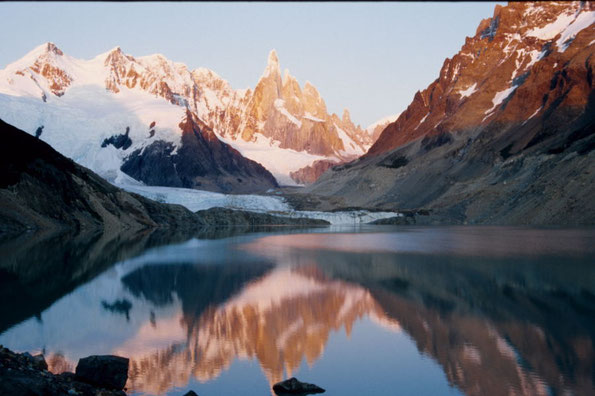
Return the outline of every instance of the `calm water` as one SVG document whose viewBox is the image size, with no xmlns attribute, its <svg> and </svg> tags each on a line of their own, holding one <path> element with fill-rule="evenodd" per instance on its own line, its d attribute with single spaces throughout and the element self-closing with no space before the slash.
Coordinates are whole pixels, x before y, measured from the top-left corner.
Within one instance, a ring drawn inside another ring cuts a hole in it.
<svg viewBox="0 0 595 396">
<path fill-rule="evenodd" d="M 94 354 L 115 354 L 130 357 L 129 392 L 136 395 L 181 395 L 191 388 L 201 395 L 270 395 L 272 384 L 291 376 L 323 386 L 329 395 L 512 395 L 582 395 L 595 394 L 595 231 L 475 227 L 402 228 L 365 226 L 357 229 L 323 229 L 241 234 L 224 231 L 188 238 L 150 235 L 111 239 L 100 236 L 48 239 L 29 244 L 18 241 L 0 247 L 2 258 L 0 269 L 0 343 L 16 351 L 43 352 L 53 372 L 73 371 L 79 358 Z"/>
</svg>

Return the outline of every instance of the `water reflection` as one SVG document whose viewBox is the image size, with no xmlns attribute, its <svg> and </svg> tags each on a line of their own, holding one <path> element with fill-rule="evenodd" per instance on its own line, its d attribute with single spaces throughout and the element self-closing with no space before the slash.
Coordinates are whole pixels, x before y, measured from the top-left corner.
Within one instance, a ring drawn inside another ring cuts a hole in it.
<svg viewBox="0 0 595 396">
<path fill-rule="evenodd" d="M 42 312 L 0 334 L 0 343 L 16 349 L 33 351 L 45 348 L 51 371 L 72 370 L 79 357 L 99 353 L 116 353 L 131 358 L 128 388 L 133 392 L 151 394 L 175 393 L 198 384 L 214 384 L 229 371 L 226 382 L 243 379 L 233 367 L 236 361 L 256 361 L 265 380 L 250 389 L 240 387 L 242 394 L 266 394 L 274 382 L 302 373 L 326 372 L 319 384 L 341 394 L 359 394 L 358 382 L 385 393 L 398 388 L 404 394 L 435 394 L 456 393 L 452 386 L 469 395 L 509 395 L 592 394 L 594 389 L 595 294 L 594 231 L 543 230 L 450 228 L 400 229 L 376 227 L 365 233 L 339 233 L 236 236 L 220 240 L 198 240 L 147 250 L 135 257 L 129 257 L 61 299 Z M 385 374 L 372 385 L 370 377 L 335 378 L 324 369 L 328 363 L 338 372 L 366 373 L 370 365 Z M 380 353 L 391 346 L 382 334 L 407 335 L 418 352 L 408 352 L 403 344 L 393 353 Z M 361 337 L 348 341 L 355 328 L 366 328 L 374 342 L 367 346 L 357 345 Z M 351 350 L 361 354 L 362 359 L 345 359 Z M 431 241 L 430 254 L 421 254 L 425 241 Z M 405 361 L 401 375 L 390 370 Z M 507 241 L 517 241 L 509 251 L 503 248 Z M 413 371 L 417 361 L 423 368 L 421 374 Z M 443 380 L 431 365 L 442 368 Z M 330 344 L 342 339 L 339 349 Z M 370 329 L 358 324 L 371 323 Z"/>
<path fill-rule="evenodd" d="M 182 304 L 182 317 L 164 326 L 181 326 L 188 332 L 185 345 L 176 345 L 157 351 L 148 348 L 143 351 L 124 348 L 118 349 L 131 357 L 131 375 L 129 386 L 134 390 L 156 394 L 165 392 L 173 382 L 178 386 L 184 386 L 191 376 L 203 382 L 215 378 L 237 358 L 257 359 L 270 385 L 292 375 L 304 358 L 310 366 L 321 356 L 331 332 L 344 328 L 348 335 L 355 321 L 364 316 L 370 316 L 378 323 L 396 330 L 400 329 L 398 323 L 385 316 L 380 306 L 364 288 L 344 282 L 327 279 L 315 266 L 298 268 L 276 267 L 254 280 L 244 283 L 247 278 L 225 267 L 225 274 L 211 269 L 208 274 L 197 272 L 194 267 L 171 266 L 141 267 L 121 280 L 133 293 L 144 295 L 157 304 L 166 303 L 173 290 Z M 148 345 L 151 343 L 134 341 L 133 345 Z"/>
</svg>

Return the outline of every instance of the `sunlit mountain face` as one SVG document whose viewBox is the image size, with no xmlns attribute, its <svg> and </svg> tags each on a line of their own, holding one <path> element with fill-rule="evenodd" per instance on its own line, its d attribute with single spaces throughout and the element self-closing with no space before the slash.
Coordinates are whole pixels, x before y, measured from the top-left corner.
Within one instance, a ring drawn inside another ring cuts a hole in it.
<svg viewBox="0 0 595 396">
<path fill-rule="evenodd" d="M 576 231 L 507 229 L 507 237 L 495 238 L 488 229 L 481 233 L 464 228 L 425 229 L 397 230 L 380 234 L 372 232 L 261 234 L 213 240 L 193 240 L 148 250 L 134 258 L 125 259 L 69 294 L 49 303 L 46 309 L 0 334 L 0 343 L 18 350 L 45 353 L 51 372 L 73 371 L 79 358 L 92 354 L 115 354 L 131 358 L 127 390 L 133 394 L 182 394 L 188 389 L 226 394 L 268 394 L 273 383 L 294 376 L 310 380 L 344 395 L 371 389 L 374 394 L 401 387 L 404 394 L 534 395 L 561 394 L 589 394 L 595 388 L 592 375 L 595 332 L 595 270 L 589 260 L 593 253 L 593 234 Z M 503 255 L 498 245 L 521 239 L 527 243 Z M 430 238 L 435 249 L 424 253 L 418 248 Z"/>
</svg>

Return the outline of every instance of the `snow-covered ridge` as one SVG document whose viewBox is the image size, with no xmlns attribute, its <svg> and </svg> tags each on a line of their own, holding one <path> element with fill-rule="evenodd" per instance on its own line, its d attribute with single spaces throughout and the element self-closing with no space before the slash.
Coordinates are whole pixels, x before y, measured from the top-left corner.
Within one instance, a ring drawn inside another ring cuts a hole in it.
<svg viewBox="0 0 595 396">
<path fill-rule="evenodd" d="M 400 115 L 400 113 L 398 114 L 390 115 L 382 118 L 371 124 L 366 128 L 366 130 L 370 135 L 374 130 L 375 128 L 382 125 L 386 125 L 397 120 L 397 119 Z"/>
<path fill-rule="evenodd" d="M 540 28 L 536 28 L 529 31 L 525 34 L 528 37 L 534 37 L 545 41 L 553 39 L 559 35 L 560 35 L 559 39 L 556 41 L 556 45 L 559 52 L 564 52 L 568 46 L 569 43 L 579 32 L 595 23 L 595 11 L 588 11 L 580 12 L 580 10 L 575 13 L 570 12 L 561 14 L 552 22 Z"/>
<path fill-rule="evenodd" d="M 239 150 L 242 155 L 261 163 L 283 184 L 295 184 L 289 174 L 322 159 L 339 161 L 363 154 L 372 143 L 370 137 L 349 121 L 338 126 L 342 133 L 334 127 L 323 100 L 314 86 L 307 81 L 298 97 L 291 96 L 289 87 L 286 94 L 292 106 L 281 97 L 273 101 L 273 107 L 299 131 L 287 131 L 293 133 L 306 133 L 311 128 L 328 129 L 329 135 L 336 135 L 343 143 L 343 151 L 335 136 L 329 136 L 328 143 L 337 146 L 332 153 L 323 155 L 309 147 L 287 148 L 282 136 L 270 136 L 270 132 L 277 129 L 275 125 L 264 126 L 267 120 L 251 119 L 255 113 L 269 114 L 268 109 L 254 112 L 254 91 L 233 89 L 228 82 L 212 70 L 200 68 L 190 71 L 184 64 L 172 61 L 160 54 L 134 57 L 123 52 L 118 46 L 89 60 L 77 59 L 65 54 L 54 43 L 46 43 L 35 48 L 22 58 L 0 71 L 0 93 L 11 97 L 32 99 L 30 109 L 20 101 L 19 111 L 38 121 L 33 125 L 27 120 L 13 119 L 15 125 L 22 127 L 27 123 L 26 132 L 33 133 L 44 123 L 42 139 L 53 145 L 57 142 L 51 137 L 60 126 L 56 121 L 59 117 L 51 115 L 57 106 L 78 114 L 64 124 L 75 124 L 74 119 L 89 126 L 83 139 L 87 143 L 96 144 L 113 135 L 122 133 L 130 125 L 131 136 L 141 132 L 132 121 L 120 122 L 115 128 L 103 124 L 100 131 L 91 130 L 98 122 L 89 119 L 102 117 L 127 119 L 123 112 L 133 110 L 133 116 L 140 118 L 142 124 L 157 121 L 157 128 L 170 128 L 168 141 L 177 146 L 179 141 L 178 125 L 180 121 L 179 113 L 187 108 L 214 131 L 217 137 Z M 281 81 L 279 59 L 273 49 L 269 55 L 265 70 L 260 80 L 274 77 L 277 82 Z M 155 120 L 140 116 L 145 102 L 164 102 L 159 111 L 162 119 Z M 267 149 L 272 158 L 298 159 L 294 163 L 281 165 L 261 155 Z M 297 80 L 286 71 L 283 84 L 300 89 Z M 62 153 L 74 159 L 83 158 L 82 154 L 66 150 Z M 64 132 L 75 140 L 81 138 L 81 132 L 68 130 Z M 14 106 L 0 111 L 0 117 L 9 113 L 16 114 Z M 92 112 L 94 100 L 99 102 L 97 115 Z M 37 106 L 36 102 L 49 103 L 46 108 Z M 249 133 L 240 133 L 246 128 L 255 129 Z M 95 161 L 88 160 L 82 164 L 87 166 Z M 83 112 L 75 106 L 78 101 Z M 114 164 L 118 161 L 99 161 Z M 108 109 L 103 106 L 112 101 Z M 89 96 L 81 96 L 84 90 Z M 118 105 L 127 107 L 118 110 Z M 40 112 L 46 116 L 37 117 Z M 136 145 L 133 149 L 145 147 Z"/>
</svg>

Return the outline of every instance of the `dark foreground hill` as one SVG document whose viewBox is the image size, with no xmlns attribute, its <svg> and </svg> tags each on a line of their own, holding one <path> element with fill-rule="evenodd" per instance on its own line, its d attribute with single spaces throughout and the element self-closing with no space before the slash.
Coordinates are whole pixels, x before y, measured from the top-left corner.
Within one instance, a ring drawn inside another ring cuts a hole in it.
<svg viewBox="0 0 595 396">
<path fill-rule="evenodd" d="M 44 142 L 0 120 L 0 134 L 2 141 L 0 148 L 0 235 L 14 235 L 29 230 L 64 228 L 82 231 L 101 228 L 105 232 L 151 228 L 169 228 L 193 230 L 209 225 L 227 224 L 326 224 L 326 222 L 304 219 L 295 220 L 260 214 L 241 214 L 221 209 L 213 209 L 207 212 L 193 213 L 182 206 L 159 203 L 135 194 L 126 192 L 112 185 L 94 173 L 60 154 Z"/>
</svg>

